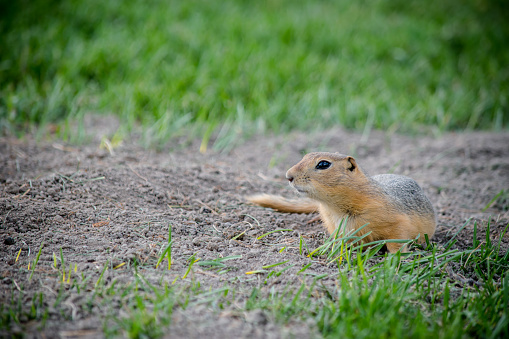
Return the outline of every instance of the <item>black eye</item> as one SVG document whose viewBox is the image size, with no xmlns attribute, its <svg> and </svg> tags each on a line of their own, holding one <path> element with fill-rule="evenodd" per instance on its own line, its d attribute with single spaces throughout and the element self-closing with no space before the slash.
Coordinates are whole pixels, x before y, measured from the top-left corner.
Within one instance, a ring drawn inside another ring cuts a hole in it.
<svg viewBox="0 0 509 339">
<path fill-rule="evenodd" d="M 331 165 L 331 163 L 327 161 L 323 160 L 319 162 L 315 167 L 315 169 L 322 170 L 329 168 Z"/>
</svg>

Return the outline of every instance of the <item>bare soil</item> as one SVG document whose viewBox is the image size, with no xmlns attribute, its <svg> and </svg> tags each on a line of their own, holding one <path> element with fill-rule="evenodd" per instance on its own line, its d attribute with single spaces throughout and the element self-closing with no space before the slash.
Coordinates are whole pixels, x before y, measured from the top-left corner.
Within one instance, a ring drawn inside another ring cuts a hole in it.
<svg viewBox="0 0 509 339">
<path fill-rule="evenodd" d="M 245 275 L 264 266 L 288 260 L 289 273 L 295 273 L 311 260 L 299 252 L 299 237 L 303 236 L 310 251 L 323 243 L 326 235 L 315 215 L 293 215 L 280 213 L 247 204 L 244 196 L 264 192 L 292 197 L 296 194 L 289 188 L 284 177 L 286 170 L 301 159 L 302 154 L 313 151 L 330 151 L 353 155 L 361 166 L 371 174 L 391 172 L 411 176 L 423 187 L 437 211 L 439 227 L 432 241 L 444 245 L 469 218 L 455 246 L 462 249 L 472 245 L 474 222 L 478 224 L 478 238 L 485 238 L 488 221 L 492 240 L 498 238 L 509 222 L 509 133 L 452 133 L 435 137 L 412 137 L 374 132 L 368 136 L 337 129 L 310 134 L 295 133 L 284 136 L 255 137 L 226 153 L 210 151 L 199 154 L 199 141 L 181 145 L 177 139 L 155 152 L 127 142 L 110 151 L 100 147 L 98 138 L 84 146 L 71 146 L 56 142 L 36 142 L 31 139 L 0 138 L 0 304 L 9 305 L 16 290 L 22 290 L 22 306 L 29 308 L 34 297 L 41 291 L 50 310 L 45 326 L 41 328 L 39 322 L 20 319 L 22 325 L 3 331 L 3 335 L 24 334 L 29 337 L 102 337 L 106 313 L 100 305 L 89 304 L 87 299 L 73 291 L 62 292 L 61 272 L 53 267 L 53 252 L 60 258 L 60 250 L 67 264 L 76 264 L 76 272 L 90 278 L 90 290 L 107 264 L 109 268 L 102 278 L 105 284 L 130 282 L 133 278 L 133 262 L 138 263 L 138 269 L 149 281 L 181 284 L 200 283 L 202 289 L 216 289 L 228 284 L 240 290 L 248 290 L 254 287 L 283 289 L 289 286 L 300 286 L 301 281 L 296 274 L 283 274 L 264 285 L 265 275 Z M 234 305 L 220 312 L 208 310 L 206 304 L 185 308 L 176 306 L 167 336 L 212 338 L 314 336 L 312 327 L 302 322 L 281 325 L 269 314 L 260 311 L 238 312 Z M 239 254 L 243 258 L 228 261 L 229 271 L 222 274 L 195 265 L 189 275 L 183 279 L 192 254 L 204 261 Z M 172 228 L 172 267 L 168 272 L 166 260 L 156 270 L 155 265 L 168 238 L 168 226 Z M 32 280 L 28 280 L 27 264 L 34 260 L 43 241 L 43 249 Z M 338 269 L 324 264 L 311 267 L 314 273 L 333 273 Z M 507 233 L 502 240 L 502 251 L 508 251 L 509 237 Z M 290 229 L 294 231 L 276 232 L 260 239 L 260 235 L 279 229 Z M 503 188 L 507 192 L 483 210 Z M 475 283 L 475 277 L 463 277 L 464 284 Z M 323 284 L 334 284 L 333 279 L 324 279 Z M 118 315 L 122 317 L 122 305 L 118 304 Z M 63 299 L 53 308 L 56 298 Z"/>
</svg>

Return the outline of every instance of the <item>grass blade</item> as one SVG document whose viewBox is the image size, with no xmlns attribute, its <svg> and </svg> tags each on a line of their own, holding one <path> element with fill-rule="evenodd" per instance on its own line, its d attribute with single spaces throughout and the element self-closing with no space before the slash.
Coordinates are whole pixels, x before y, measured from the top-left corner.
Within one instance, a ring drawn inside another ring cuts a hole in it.
<svg viewBox="0 0 509 339">
<path fill-rule="evenodd" d="M 38 252 L 35 260 L 33 266 L 29 279 L 29 281 L 30 281 L 34 273 L 35 269 L 40 257 L 44 243 L 44 241 L 43 241 L 40 246 L 40 248 Z"/>
<path fill-rule="evenodd" d="M 266 233 L 256 238 L 258 240 L 259 240 L 271 234 L 276 232 L 293 231 L 292 229 L 276 229 L 278 230 L 274 230 Z"/>
</svg>

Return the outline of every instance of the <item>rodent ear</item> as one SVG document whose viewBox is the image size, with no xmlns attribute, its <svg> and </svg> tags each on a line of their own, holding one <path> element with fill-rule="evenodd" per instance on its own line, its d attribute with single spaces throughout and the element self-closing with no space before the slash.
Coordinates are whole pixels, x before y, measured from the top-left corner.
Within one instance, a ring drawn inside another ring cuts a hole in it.
<svg viewBox="0 0 509 339">
<path fill-rule="evenodd" d="M 356 162 L 354 158 L 350 156 L 349 155 L 346 159 L 347 164 L 347 168 L 348 170 L 353 172 L 357 167 L 357 166 Z"/>
</svg>

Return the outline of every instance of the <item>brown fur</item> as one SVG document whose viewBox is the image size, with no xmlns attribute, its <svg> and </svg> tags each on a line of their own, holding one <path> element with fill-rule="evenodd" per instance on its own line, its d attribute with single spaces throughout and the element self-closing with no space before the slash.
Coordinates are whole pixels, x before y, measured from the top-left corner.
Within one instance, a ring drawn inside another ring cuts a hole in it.
<svg viewBox="0 0 509 339">
<path fill-rule="evenodd" d="M 348 217 L 344 232 L 354 231 L 367 224 L 357 235 L 363 235 L 372 232 L 362 240 L 365 244 L 377 240 L 398 239 L 414 239 L 419 236 L 418 242 L 424 242 L 424 234 L 432 236 L 436 227 L 436 217 L 432 206 L 419 187 L 412 179 L 402 176 L 390 175 L 370 177 L 359 167 L 353 157 L 334 153 L 309 153 L 300 162 L 288 170 L 286 176 L 290 183 L 298 192 L 306 194 L 311 199 L 289 200 L 278 196 L 268 195 L 260 195 L 248 198 L 249 201 L 264 207 L 270 207 L 281 212 L 298 213 L 311 213 L 318 210 L 325 227 L 329 233 L 334 232 L 343 218 Z M 388 243 L 387 247 L 390 252 L 407 251 L 398 243 Z M 319 169 L 316 165 L 325 160 L 331 164 L 329 168 Z"/>
</svg>

